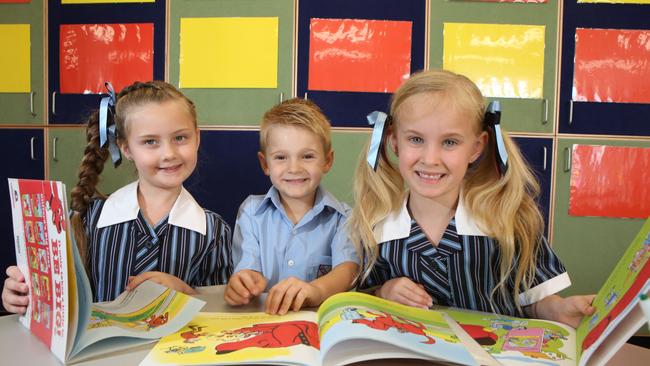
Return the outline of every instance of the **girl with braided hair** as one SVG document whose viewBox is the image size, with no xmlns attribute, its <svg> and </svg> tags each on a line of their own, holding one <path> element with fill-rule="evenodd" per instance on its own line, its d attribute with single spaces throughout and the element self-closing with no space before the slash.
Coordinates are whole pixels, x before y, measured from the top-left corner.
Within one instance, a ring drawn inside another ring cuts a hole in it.
<svg viewBox="0 0 650 366">
<path fill-rule="evenodd" d="M 92 285 L 95 301 L 109 301 L 147 279 L 186 293 L 194 293 L 193 286 L 225 284 L 232 271 L 230 228 L 220 216 L 199 206 L 182 184 L 192 173 L 196 165 L 200 139 L 194 104 L 172 85 L 161 81 L 137 82 L 125 88 L 116 97 L 108 83 L 109 97 L 103 99 L 100 108 L 89 117 L 87 127 L 87 144 L 78 174 L 79 180 L 71 192 L 72 230 Z M 96 187 L 105 162 L 110 155 L 117 166 L 122 155 L 133 161 L 138 173 L 138 180 L 121 188 L 106 198 Z M 3 306 L 9 312 L 24 313 L 28 304 L 27 287 L 22 274 L 16 266 L 8 267 L 2 295 Z"/>
</svg>

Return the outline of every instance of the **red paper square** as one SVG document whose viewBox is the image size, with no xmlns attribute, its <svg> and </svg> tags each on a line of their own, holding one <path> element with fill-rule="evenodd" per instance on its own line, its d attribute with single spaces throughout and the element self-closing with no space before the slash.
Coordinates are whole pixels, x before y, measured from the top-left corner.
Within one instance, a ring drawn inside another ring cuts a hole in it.
<svg viewBox="0 0 650 366">
<path fill-rule="evenodd" d="M 410 74 L 411 54 L 411 41 L 412 21 L 365 20 L 357 19 L 326 19 L 312 18 L 310 24 L 310 43 L 308 89 L 313 90 L 366 92 L 380 92 L 387 93 L 394 92 Z"/>
<path fill-rule="evenodd" d="M 650 148 L 607 146 L 575 145 L 573 148 L 570 187 L 569 214 L 575 216 L 595 216 L 625 218 L 647 218 L 650 214 Z"/>
<path fill-rule="evenodd" d="M 152 22 L 142 24 L 78 24 L 60 25 L 60 92 L 78 94 L 96 94 L 105 92 L 104 81 L 110 81 L 117 92 L 134 81 L 150 81 L 153 77 L 153 37 L 154 27 Z"/>
<path fill-rule="evenodd" d="M 576 41 L 573 89 L 573 99 L 579 101 L 629 103 L 650 103 L 650 30 L 596 29 L 577 28 L 575 37 Z"/>
</svg>

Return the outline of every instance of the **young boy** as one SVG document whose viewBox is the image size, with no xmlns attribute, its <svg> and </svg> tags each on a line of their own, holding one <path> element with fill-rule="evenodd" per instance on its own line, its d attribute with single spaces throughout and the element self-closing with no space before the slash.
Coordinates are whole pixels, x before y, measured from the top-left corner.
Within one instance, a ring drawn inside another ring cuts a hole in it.
<svg viewBox="0 0 650 366">
<path fill-rule="evenodd" d="M 225 301 L 232 306 L 247 304 L 253 297 L 260 295 L 266 288 L 270 288 L 265 305 L 267 314 L 284 314 L 291 309 L 298 310 L 303 306 L 317 306 L 331 295 L 351 288 L 358 269 L 358 259 L 353 246 L 347 235 L 345 224 L 350 208 L 320 186 L 321 177 L 332 167 L 334 153 L 331 147 L 330 124 L 317 105 L 307 100 L 294 98 L 277 105 L 265 113 L 261 126 L 259 160 L 264 173 L 271 178 L 272 186 L 266 195 L 250 195 L 240 207 L 233 237 L 233 263 L 237 265 L 225 291 Z"/>
</svg>

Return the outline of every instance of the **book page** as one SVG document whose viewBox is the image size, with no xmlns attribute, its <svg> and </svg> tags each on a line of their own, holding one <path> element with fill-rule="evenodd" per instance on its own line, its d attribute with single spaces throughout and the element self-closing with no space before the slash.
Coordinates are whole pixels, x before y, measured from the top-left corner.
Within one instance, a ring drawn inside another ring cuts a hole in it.
<svg viewBox="0 0 650 366">
<path fill-rule="evenodd" d="M 526 319 L 460 309 L 450 308 L 442 310 L 451 318 L 471 337 L 479 344 L 495 359 L 502 364 L 507 365 L 577 365 L 576 355 L 575 330 L 569 326 L 555 322 L 532 319 Z"/>
<path fill-rule="evenodd" d="M 261 313 L 200 313 L 188 324 L 177 332 L 162 338 L 142 362 L 140 366 L 162 365 L 247 364 L 277 364 L 318 365 L 320 356 L 316 312 L 299 311 L 280 316 Z"/>
<path fill-rule="evenodd" d="M 580 346 L 578 352 L 581 357 L 581 364 L 586 364 L 590 356 L 604 341 L 613 342 L 620 345 L 628 339 L 621 340 L 608 337 L 615 329 L 637 306 L 639 299 L 639 294 L 646 293 L 650 290 L 650 217 L 642 227 L 640 231 L 617 264 L 605 283 L 594 299 L 593 305 L 596 309 L 596 313 L 589 317 L 585 317 L 577 329 L 577 341 Z M 615 332 L 623 337 L 626 333 L 633 334 L 643 323 L 642 318 L 638 317 L 635 323 L 626 322 L 626 327 L 632 328 L 625 332 Z M 609 357 L 614 354 L 610 352 Z"/>
<path fill-rule="evenodd" d="M 203 306 L 205 302 L 160 285 L 150 281 L 145 281 L 133 290 L 124 292 L 113 301 L 93 304 L 87 326 L 79 336 L 71 356 L 73 357 L 89 345 L 106 338 L 115 337 L 128 337 L 154 339 L 176 331 L 189 322 Z"/>
<path fill-rule="evenodd" d="M 417 358 L 469 365 L 477 365 L 475 360 L 449 326 L 441 313 L 435 311 L 419 309 L 402 305 L 362 293 L 348 292 L 332 296 L 321 305 L 318 312 L 323 364 L 337 364 L 383 358 Z"/>
<path fill-rule="evenodd" d="M 17 262 L 30 290 L 30 302 L 26 314 L 21 317 L 21 323 L 25 326 L 50 349 L 59 360 L 65 360 L 68 333 L 68 300 L 67 233 L 68 229 L 65 202 L 65 188 L 62 183 L 36 180 L 9 179 L 9 187 L 11 202 Z"/>
</svg>

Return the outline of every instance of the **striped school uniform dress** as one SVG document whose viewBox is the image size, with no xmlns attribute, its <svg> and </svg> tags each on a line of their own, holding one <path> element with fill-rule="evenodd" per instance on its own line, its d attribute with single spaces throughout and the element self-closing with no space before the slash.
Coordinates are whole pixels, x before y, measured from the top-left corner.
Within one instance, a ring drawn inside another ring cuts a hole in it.
<svg viewBox="0 0 650 366">
<path fill-rule="evenodd" d="M 499 267 L 500 251 L 498 243 L 480 232 L 460 201 L 456 213 L 449 223 L 438 245 L 433 245 L 415 220 L 411 219 L 405 204 L 401 212 L 390 216 L 374 231 L 379 243 L 378 258 L 368 277 L 360 288 L 369 288 L 380 285 L 393 278 L 406 277 L 417 283 L 422 284 L 433 299 L 434 304 L 497 313 L 514 316 L 525 316 L 517 307 L 512 296 L 514 292 L 514 278 L 509 278 L 506 283 L 507 297 L 502 299 L 498 291 L 493 294 L 499 277 Z M 543 237 L 537 259 L 537 266 L 533 283 L 530 289 L 520 294 L 519 299 L 520 306 L 527 306 L 569 286 L 570 281 L 564 267 Z"/>
<path fill-rule="evenodd" d="M 201 208 L 187 191 L 183 188 L 168 216 L 155 225 L 150 225 L 139 210 L 137 198 L 137 181 L 120 189 L 104 200 L 94 200 L 89 207 L 84 219 L 88 241 L 88 248 L 90 279 L 95 301 L 108 301 L 113 299 L 125 290 L 128 278 L 149 271 L 159 271 L 174 275 L 193 287 L 198 286 L 225 284 L 232 272 L 231 245 L 231 232 L 227 223 L 217 214 Z"/>
</svg>

